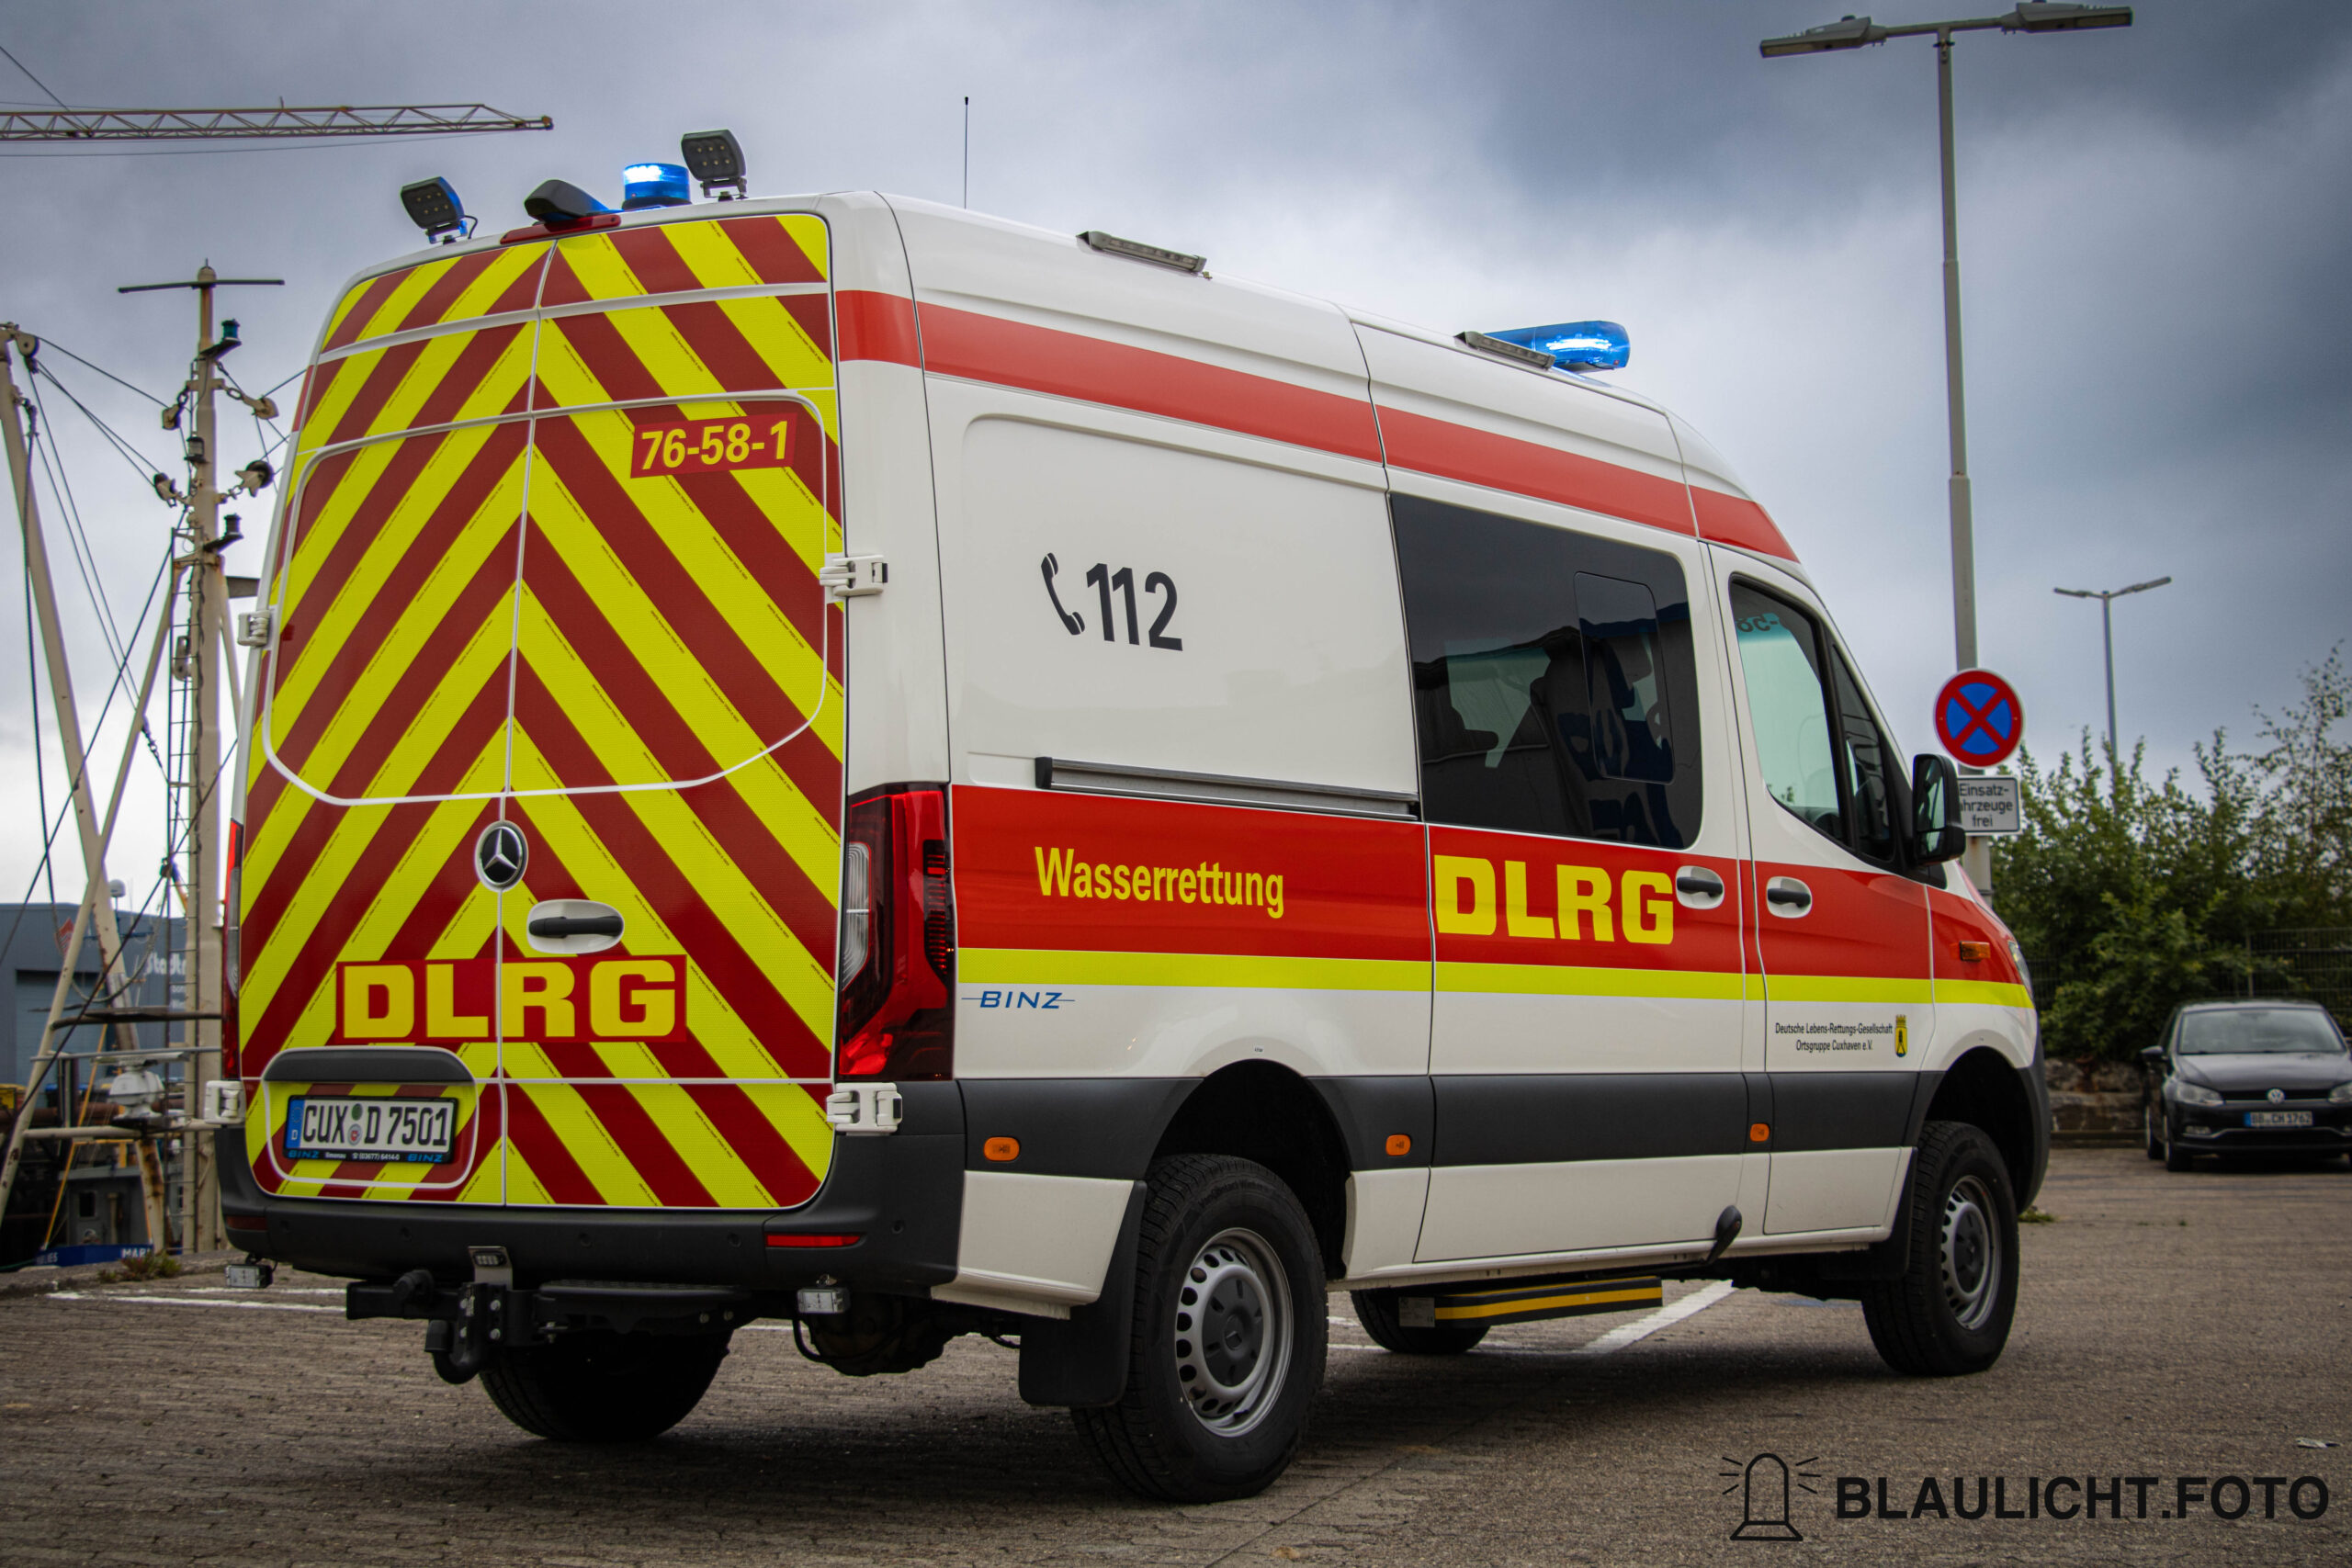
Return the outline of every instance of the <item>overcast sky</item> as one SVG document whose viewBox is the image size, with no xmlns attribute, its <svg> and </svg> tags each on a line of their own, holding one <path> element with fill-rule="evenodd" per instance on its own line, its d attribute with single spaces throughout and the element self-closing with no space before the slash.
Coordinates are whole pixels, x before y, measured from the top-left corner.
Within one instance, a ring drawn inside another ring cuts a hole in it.
<svg viewBox="0 0 2352 1568">
<path fill-rule="evenodd" d="M 1932 44 L 1765 62 L 1757 40 L 1835 18 L 1832 0 L 1583 0 L 1517 5 L 636 5 L 4 3 L 0 43 L 72 106 L 481 102 L 556 120 L 551 133 L 171 155 L 0 155 L 0 314 L 156 393 L 177 385 L 194 338 L 187 295 L 117 296 L 116 285 L 187 276 L 207 258 L 225 275 L 284 277 L 229 301 L 248 342 L 229 367 L 255 390 L 297 371 L 338 288 L 356 270 L 415 245 L 396 187 L 445 174 L 492 227 L 522 220 L 521 196 L 553 175 L 616 200 L 623 161 L 673 157 L 679 131 L 723 123 L 739 132 L 758 195 L 856 187 L 959 201 L 962 97 L 971 96 L 971 205 L 1067 232 L 1093 226 L 1210 256 L 1216 268 L 1453 332 L 1602 315 L 1628 324 L 1634 351 L 1623 382 L 1663 400 L 1713 438 L 1778 519 L 1822 585 L 1907 750 L 1928 747 L 1928 703 L 1952 667 Z M 1983 660 L 2019 682 L 2032 746 L 2047 754 L 2103 723 L 2098 608 L 2051 592 L 2172 575 L 2175 585 L 2118 605 L 2116 651 L 2121 728 L 2169 764 L 2219 726 L 2250 739 L 2253 708 L 2293 700 L 2297 673 L 2352 631 L 2352 6 L 2151 3 L 2132 29 L 2054 38 L 1972 34 L 1956 46 L 1962 239 Z M 163 550 L 168 513 L 46 387 L 103 587 L 126 629 Z M 11 593 L 0 671 L 0 896 L 16 898 L 38 856 L 22 604 Z M 52 355 L 59 378 L 175 475 L 153 406 Z M 93 713 L 114 663 L 53 524 L 78 682 Z M 114 863 L 139 897 L 152 883 L 163 823 L 146 763 Z M 0 60 L 0 99 L 40 107 L 42 92 Z M 256 502 L 232 570 L 254 570 L 266 506 Z M 250 423 L 228 423 L 231 466 L 260 450 Z M 1887 0 L 1879 21 L 1929 20 L 1939 10 Z"/>
</svg>

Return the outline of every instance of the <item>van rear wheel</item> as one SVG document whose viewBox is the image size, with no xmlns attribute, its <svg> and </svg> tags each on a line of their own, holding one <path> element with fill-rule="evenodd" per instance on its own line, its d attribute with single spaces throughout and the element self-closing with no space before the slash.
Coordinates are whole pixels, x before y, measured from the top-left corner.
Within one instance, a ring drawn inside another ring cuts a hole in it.
<svg viewBox="0 0 2352 1568">
<path fill-rule="evenodd" d="M 1908 1211 L 1908 1258 L 1902 1277 L 1870 1287 L 1862 1301 L 1869 1333 L 1885 1362 L 1898 1371 L 1917 1376 L 1952 1376 L 1982 1371 L 1998 1360 L 2011 1328 L 2018 1293 L 2018 1240 L 2016 1205 L 2006 1164 L 1984 1131 L 1965 1122 L 1928 1122 L 1916 1152 L 1904 1201 Z"/>
<path fill-rule="evenodd" d="M 1302 1440 L 1311 1399 L 1322 1382 L 1328 1337 L 1325 1276 L 1319 1248 L 1304 1211 L 1286 1185 L 1262 1166 L 1230 1156 L 1186 1155 L 1154 1163 L 1137 1244 L 1135 1308 L 1125 1386 L 1115 1404 L 1071 1411 L 1078 1429 L 1114 1480 L 1143 1496 L 1177 1502 L 1204 1502 L 1255 1495 L 1286 1470 Z"/>
<path fill-rule="evenodd" d="M 1397 1292 L 1389 1291 L 1352 1292 L 1351 1299 L 1359 1322 L 1374 1343 L 1390 1352 L 1417 1355 L 1449 1355 L 1465 1353 L 1482 1341 L 1487 1332 L 1486 1325 L 1428 1326 L 1405 1326 L 1400 1321 Z"/>
<path fill-rule="evenodd" d="M 707 1391 L 728 1351 L 729 1335 L 671 1337 L 582 1330 L 546 1346 L 506 1351 L 492 1358 L 481 1373 L 481 1382 L 498 1409 L 519 1427 L 538 1437 L 564 1442 L 614 1443 L 649 1440 L 672 1427 L 692 1412 Z"/>
</svg>

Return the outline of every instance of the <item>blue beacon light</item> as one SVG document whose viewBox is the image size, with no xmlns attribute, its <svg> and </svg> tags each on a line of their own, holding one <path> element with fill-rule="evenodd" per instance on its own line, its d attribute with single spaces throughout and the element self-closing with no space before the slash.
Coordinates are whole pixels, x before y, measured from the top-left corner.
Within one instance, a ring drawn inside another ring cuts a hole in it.
<svg viewBox="0 0 2352 1568">
<path fill-rule="evenodd" d="M 1552 355 L 1556 367 L 1586 371 L 1619 369 L 1626 366 L 1630 358 L 1630 338 L 1624 326 L 1608 321 L 1588 321 L 1491 332 L 1486 336 Z"/>
<path fill-rule="evenodd" d="M 623 170 L 624 188 L 623 211 L 686 205 L 691 201 L 689 173 L 684 165 L 662 162 L 628 164 Z"/>
</svg>

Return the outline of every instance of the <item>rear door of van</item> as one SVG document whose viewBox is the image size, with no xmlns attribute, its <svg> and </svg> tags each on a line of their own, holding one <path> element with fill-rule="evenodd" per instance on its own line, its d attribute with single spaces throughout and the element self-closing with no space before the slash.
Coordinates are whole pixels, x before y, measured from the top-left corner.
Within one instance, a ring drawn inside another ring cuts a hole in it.
<svg viewBox="0 0 2352 1568">
<path fill-rule="evenodd" d="M 387 1043 L 451 1052 L 463 1063 L 468 1114 L 458 1158 L 419 1172 L 287 1163 L 281 1092 L 248 1131 L 256 1171 L 320 1195 L 443 1198 L 587 1207 L 776 1207 L 806 1201 L 825 1172 L 841 799 L 842 622 L 816 582 L 825 552 L 840 548 L 840 463 L 829 230 L 814 213 L 679 218 L 473 251 L 364 279 L 337 308 L 308 384 L 271 599 L 279 637 L 258 678 L 262 709 L 245 818 L 242 1008 L 250 1076 L 288 1047 Z M 354 1092 L 424 1093 L 388 1083 Z"/>
</svg>

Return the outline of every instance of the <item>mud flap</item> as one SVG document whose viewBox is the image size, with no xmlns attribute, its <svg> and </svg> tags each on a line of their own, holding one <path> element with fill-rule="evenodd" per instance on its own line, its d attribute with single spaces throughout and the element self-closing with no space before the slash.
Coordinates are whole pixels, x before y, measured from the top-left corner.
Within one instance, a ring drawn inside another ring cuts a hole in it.
<svg viewBox="0 0 2352 1568">
<path fill-rule="evenodd" d="M 1092 1304 L 1073 1308 L 1068 1320 L 1031 1318 L 1023 1321 L 1018 1389 L 1024 1403 L 1042 1406 L 1098 1407 L 1116 1404 L 1125 1390 L 1131 1350 L 1137 1247 L 1148 1184 L 1135 1183 L 1099 1297 Z"/>
</svg>

